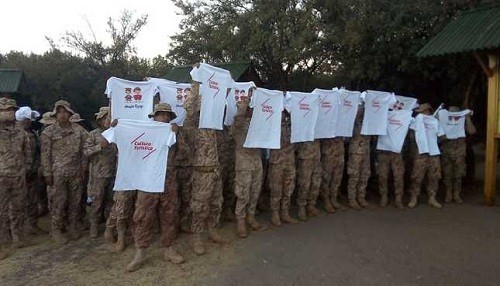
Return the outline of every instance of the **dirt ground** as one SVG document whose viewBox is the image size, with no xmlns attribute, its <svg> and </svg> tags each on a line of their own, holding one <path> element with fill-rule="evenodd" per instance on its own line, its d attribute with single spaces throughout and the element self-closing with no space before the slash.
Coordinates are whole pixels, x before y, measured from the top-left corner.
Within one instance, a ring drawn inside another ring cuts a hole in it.
<svg viewBox="0 0 500 286">
<path fill-rule="evenodd" d="M 52 242 L 47 235 L 31 238 L 31 246 L 18 250 L 5 260 L 0 262 L 0 285 L 498 285 L 500 280 L 500 207 L 482 207 L 482 182 L 478 181 L 466 190 L 464 205 L 448 204 L 441 210 L 431 209 L 425 203 L 425 197 L 421 198 L 421 203 L 416 209 L 400 211 L 393 206 L 362 211 L 350 210 L 329 215 L 325 214 L 298 225 L 286 225 L 280 228 L 271 228 L 263 233 L 253 233 L 245 240 L 238 239 L 234 233 L 234 224 L 226 224 L 221 231 L 231 242 L 223 247 L 209 243 L 208 255 L 198 257 L 190 249 L 188 236 L 180 235 L 178 249 L 188 257 L 184 265 L 175 265 L 163 261 L 160 247 L 155 243 L 148 254 L 149 258 L 143 268 L 134 273 L 124 274 L 124 268 L 133 257 L 134 250 L 131 246 L 123 253 L 115 253 L 100 239 L 93 240 L 86 236 L 61 248 Z M 42 226 L 48 230 L 48 217 L 42 218 Z M 482 163 L 478 163 L 478 177 L 482 177 Z M 264 214 L 259 220 L 268 220 L 268 215 Z"/>
</svg>

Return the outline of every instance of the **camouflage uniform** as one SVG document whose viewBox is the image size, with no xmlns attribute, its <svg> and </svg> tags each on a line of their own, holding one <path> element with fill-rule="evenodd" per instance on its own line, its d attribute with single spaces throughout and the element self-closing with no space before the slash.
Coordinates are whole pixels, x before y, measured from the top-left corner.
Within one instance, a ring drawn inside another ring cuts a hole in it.
<svg viewBox="0 0 500 286">
<path fill-rule="evenodd" d="M 355 124 L 353 134 L 350 142 L 348 151 L 349 155 L 347 165 L 347 173 L 349 177 L 348 186 L 348 197 L 351 202 L 357 198 L 359 200 L 365 200 L 366 189 L 371 172 L 370 167 L 370 136 L 361 135 L 362 120 L 363 116 L 357 116 Z"/>
<path fill-rule="evenodd" d="M 191 92 L 187 98 L 184 106 L 187 112 L 183 128 L 189 129 L 187 131 L 193 135 L 193 149 L 194 147 L 193 167 L 191 207 L 192 215 L 192 232 L 196 234 L 200 234 L 208 228 L 214 228 L 219 222 L 223 200 L 222 191 L 222 187 L 217 149 L 217 130 L 203 129 L 198 128 L 199 116 L 201 101 L 201 97 L 199 94 L 199 83 L 193 81 Z"/>
<path fill-rule="evenodd" d="M 40 162 L 39 141 L 38 135 L 33 131 L 28 131 L 31 153 L 31 157 L 33 163 L 28 171 L 26 182 L 27 188 L 27 219 L 29 224 L 34 227 L 38 228 L 38 202 L 39 198 L 37 185 L 38 183 L 38 170 L 40 166 Z"/>
<path fill-rule="evenodd" d="M 296 173 L 295 158 L 296 145 L 290 143 L 291 126 L 289 121 L 282 120 L 281 131 L 281 149 L 276 149 L 270 150 L 269 167 L 268 179 L 271 192 L 271 201 L 270 206 L 272 211 L 279 212 L 283 214 L 288 214 L 291 202 L 291 197 L 295 188 Z"/>
<path fill-rule="evenodd" d="M 128 190 L 126 191 L 118 191 L 114 192 L 113 197 L 113 203 L 111 211 L 108 218 L 106 222 L 106 228 L 108 231 L 112 231 L 116 229 L 118 234 L 124 236 L 128 229 L 133 234 L 132 225 L 132 217 L 134 213 L 137 194 L 136 190 Z"/>
<path fill-rule="evenodd" d="M 306 204 L 315 207 L 321 184 L 322 171 L 321 162 L 321 148 L 319 139 L 311 142 L 303 142 L 298 144 L 297 151 L 298 149 L 297 156 L 298 160 L 297 165 L 297 184 L 299 189 L 298 193 L 297 202 L 298 206 L 306 206 Z"/>
<path fill-rule="evenodd" d="M 466 174 L 466 138 L 458 138 L 460 139 L 449 140 L 447 139 L 443 141 L 441 146 L 442 150 L 442 156 L 443 180 L 445 187 L 447 191 L 447 202 L 451 201 L 451 197 L 452 193 L 456 196 L 460 196 L 462 189 L 462 179 Z"/>
<path fill-rule="evenodd" d="M 220 163 L 221 167 L 221 177 L 223 189 L 223 199 L 224 197 L 223 209 L 225 214 L 230 215 L 234 212 L 236 200 L 234 190 L 235 168 L 235 141 L 233 136 L 230 131 L 230 128 L 225 125 L 223 130 L 217 133 L 218 153 Z"/>
<path fill-rule="evenodd" d="M 26 212 L 26 199 L 27 195 L 26 180 L 27 171 L 31 169 L 32 157 L 29 138 L 26 132 L 12 125 L 13 126 L 0 126 L 0 229 L 2 237 L 0 237 L 0 244 L 5 243 L 9 238 L 4 236 L 10 232 L 13 242 L 19 242 L 23 236 L 23 232 L 22 228 Z M 9 107 L 15 107 L 14 100 L 10 100 Z M 1 99 L 0 105 L 6 105 L 5 99 Z"/>
<path fill-rule="evenodd" d="M 235 215 L 237 219 L 243 219 L 248 215 L 255 215 L 255 211 L 262 187 L 263 168 L 262 166 L 261 149 L 257 148 L 244 148 L 243 146 L 247 135 L 250 122 L 250 118 L 246 116 L 249 101 L 243 101 L 238 103 L 238 112 L 234 119 L 234 123 L 232 127 L 232 132 L 235 142 L 235 186 L 234 191 L 237 198 L 235 210 Z"/>
<path fill-rule="evenodd" d="M 173 163 L 175 166 L 175 176 L 178 187 L 178 191 L 180 199 L 179 216 L 182 229 L 186 231 L 190 229 L 190 221 L 191 209 L 190 205 L 192 189 L 192 181 L 193 169 L 191 159 L 192 154 L 191 137 L 190 135 L 184 127 L 179 127 L 177 134 L 177 142 L 174 148 L 175 155 L 173 158 Z"/>
<path fill-rule="evenodd" d="M 337 200 L 340 186 L 342 181 L 344 169 L 344 158 L 345 154 L 344 141 L 343 137 L 336 137 L 338 138 L 325 139 L 321 140 L 321 155 L 322 171 L 321 192 L 324 200 L 328 200 L 334 203 L 335 208 L 339 207 Z"/>
<path fill-rule="evenodd" d="M 97 128 L 90 132 L 84 146 L 84 155 L 89 158 L 89 173 L 88 194 L 92 201 L 91 222 L 94 224 L 98 224 L 103 216 L 107 219 L 111 210 L 112 204 L 113 190 L 117 159 L 117 148 L 115 144 L 111 144 L 104 148 L 101 147 L 100 142 L 106 139 L 101 134 L 104 130 L 101 128 Z"/>
<path fill-rule="evenodd" d="M 84 171 L 87 165 L 83 153 L 83 148 L 88 132 L 79 125 L 75 123 L 70 123 L 70 127 L 66 128 L 62 128 L 57 122 L 43 130 L 41 137 L 41 161 L 44 177 L 53 177 L 53 184 L 50 189 L 49 197 L 51 205 L 52 230 L 61 232 L 63 228 L 63 221 L 67 206 L 68 210 L 68 218 L 70 230 L 76 230 L 77 225 L 77 221 L 81 213 L 81 204 L 83 189 Z"/>
<path fill-rule="evenodd" d="M 394 182 L 394 192 L 396 196 L 402 196 L 404 192 L 404 184 L 405 164 L 401 153 L 396 153 L 388 151 L 381 150 L 377 150 L 377 171 L 379 186 L 379 191 L 381 196 L 388 196 L 388 189 L 389 175 L 392 169 L 392 171 Z"/>
</svg>

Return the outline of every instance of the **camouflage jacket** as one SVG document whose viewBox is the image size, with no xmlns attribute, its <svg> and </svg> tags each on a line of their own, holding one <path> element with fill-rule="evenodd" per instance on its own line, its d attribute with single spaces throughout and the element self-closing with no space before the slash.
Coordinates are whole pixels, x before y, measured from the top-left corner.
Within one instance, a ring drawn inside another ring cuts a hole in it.
<svg viewBox="0 0 500 286">
<path fill-rule="evenodd" d="M 85 142 L 83 148 L 84 155 L 88 158 L 89 164 L 89 171 L 91 177 L 100 178 L 110 178 L 115 176 L 117 160 L 117 147 L 114 143 L 109 145 L 103 149 L 100 144 L 100 143 L 104 138 L 101 133 L 105 131 L 98 127 L 89 133 Z"/>
<path fill-rule="evenodd" d="M 186 118 L 184 125 L 192 135 L 192 147 L 194 150 L 192 161 L 192 165 L 196 167 L 208 167 L 217 168 L 220 166 L 218 157 L 217 146 L 217 137 L 216 130 L 208 129 L 202 129 L 198 128 L 199 117 L 201 105 L 201 97 L 199 94 L 199 83 L 193 81 L 191 92 L 188 96 L 184 105 L 186 112 Z"/>
<path fill-rule="evenodd" d="M 250 123 L 250 119 L 246 115 L 249 102 L 247 100 L 242 102 L 238 102 L 238 106 L 237 113 L 235 117 L 231 132 L 234 138 L 235 142 L 235 170 L 257 170 L 261 168 L 262 161 L 261 157 L 262 153 L 260 148 L 245 148 L 243 147 L 248 131 Z"/>
<path fill-rule="evenodd" d="M 345 154 L 344 139 L 343 137 L 335 137 L 337 138 L 322 139 L 321 142 L 321 155 L 322 159 L 331 159 L 335 157 L 341 157 L 343 160 Z"/>
<path fill-rule="evenodd" d="M 297 145 L 290 142 L 291 138 L 291 125 L 289 121 L 282 120 L 281 129 L 281 136 L 280 149 L 274 149 L 270 150 L 269 164 L 295 164 L 295 153 Z"/>
<path fill-rule="evenodd" d="M 188 128 L 180 127 L 176 135 L 176 143 L 174 149 L 173 164 L 176 166 L 180 166 L 185 167 L 192 166 L 192 158 L 193 156 L 191 144 L 192 137 L 189 132 L 193 132 Z"/>
<path fill-rule="evenodd" d="M 318 140 L 314 140 L 316 141 L 298 143 L 297 152 L 297 158 L 301 160 L 314 160 L 319 162 L 321 158 L 321 154 L 320 141 Z"/>
<path fill-rule="evenodd" d="M 370 154 L 370 142 L 371 136 L 363 135 L 361 135 L 362 121 L 362 116 L 360 119 L 359 116 L 356 120 L 354 125 L 353 136 L 350 141 L 348 153 L 349 151 L 349 154 L 354 154 L 363 155 Z"/>
<path fill-rule="evenodd" d="M 224 130 L 217 132 L 217 138 L 218 154 L 220 165 L 224 168 L 229 168 L 235 164 L 235 141 L 232 133 L 230 127 L 224 126 Z"/>
<path fill-rule="evenodd" d="M 457 157 L 466 156 L 466 138 L 460 138 L 451 140 L 447 139 L 444 139 L 441 143 L 441 147 L 440 149 L 443 156 L 452 157 Z"/>
<path fill-rule="evenodd" d="M 28 171 L 30 171 L 32 163 L 32 153 L 29 136 L 26 131 L 20 129 L 13 125 L 11 126 L 0 126 L 0 176 L 5 177 L 13 177 L 26 176 Z"/>
<path fill-rule="evenodd" d="M 82 172 L 87 169 L 87 160 L 83 153 L 83 149 L 88 133 L 85 129 L 76 123 L 71 123 L 70 128 L 62 128 L 58 123 L 49 126 L 42 132 L 41 139 L 41 162 L 44 176 L 60 176 L 71 177 L 83 174 Z"/>
</svg>

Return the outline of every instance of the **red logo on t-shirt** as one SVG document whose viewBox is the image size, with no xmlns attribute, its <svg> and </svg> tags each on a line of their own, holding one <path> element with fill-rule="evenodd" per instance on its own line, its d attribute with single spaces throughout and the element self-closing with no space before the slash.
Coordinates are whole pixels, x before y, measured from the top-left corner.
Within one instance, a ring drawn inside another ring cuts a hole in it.
<svg viewBox="0 0 500 286">
<path fill-rule="evenodd" d="M 262 112 L 265 113 L 269 113 L 269 115 L 266 119 L 267 122 L 272 116 L 275 113 L 273 108 L 272 106 L 267 104 L 267 102 L 271 99 L 267 99 L 261 104 Z"/>
<path fill-rule="evenodd" d="M 215 77 L 215 71 L 210 77 L 208 80 L 209 89 L 210 88 L 218 91 L 213 95 L 214 99 L 220 91 L 219 83 L 217 81 L 213 80 L 214 75 Z"/>
<path fill-rule="evenodd" d="M 131 143 L 134 147 L 134 150 L 139 151 L 145 151 L 147 152 L 143 158 L 142 157 L 143 160 L 147 158 L 149 156 L 156 151 L 152 143 L 146 140 L 138 140 L 145 135 L 145 132 L 144 132 L 133 140 Z"/>
</svg>

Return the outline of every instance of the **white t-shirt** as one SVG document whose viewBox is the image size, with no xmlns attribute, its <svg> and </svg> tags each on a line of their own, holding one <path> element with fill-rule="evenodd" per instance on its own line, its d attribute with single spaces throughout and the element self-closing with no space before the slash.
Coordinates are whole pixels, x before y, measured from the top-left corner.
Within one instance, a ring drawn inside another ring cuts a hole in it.
<svg viewBox="0 0 500 286">
<path fill-rule="evenodd" d="M 353 137 L 353 132 L 354 124 L 357 113 L 359 107 L 359 103 L 361 98 L 361 92 L 357 91 L 350 91 L 343 89 L 339 89 L 340 97 L 339 118 L 338 123 L 336 128 L 337 136 L 346 137 Z"/>
<path fill-rule="evenodd" d="M 395 94 L 387 92 L 373 91 L 370 90 L 366 92 L 364 102 L 365 100 L 365 108 L 362 128 L 360 133 L 363 135 L 386 135 L 387 131 L 387 121 L 389 108 L 396 102 Z"/>
<path fill-rule="evenodd" d="M 153 121 L 141 121 L 120 119 L 116 127 L 107 129 L 102 134 L 107 141 L 111 143 L 116 143 L 118 150 L 118 164 L 115 184 L 113 190 L 117 191 L 138 190 L 146 192 L 157 193 L 164 192 L 164 188 L 169 148 L 176 142 L 176 137 L 169 124 Z"/>
<path fill-rule="evenodd" d="M 189 93 L 191 92 L 191 84 L 180 83 L 162 82 L 158 82 L 158 88 L 160 95 L 160 102 L 169 104 L 171 106 L 177 117 L 170 122 L 176 124 L 183 127 L 183 123 L 186 117 L 186 111 L 183 106 Z"/>
<path fill-rule="evenodd" d="M 201 101 L 199 128 L 222 130 L 223 128 L 224 112 L 226 101 L 227 90 L 233 81 L 229 71 L 206 64 L 201 63 L 199 68 L 194 68 L 190 73 L 193 80 L 201 83 L 200 89 Z"/>
<path fill-rule="evenodd" d="M 243 98 L 248 96 L 249 89 L 257 87 L 252 81 L 250 82 L 233 82 L 230 90 L 228 94 L 226 102 L 227 102 L 225 119 L 224 120 L 224 126 L 232 126 L 234 122 L 234 118 L 237 112 L 237 102 L 240 102 Z"/>
<path fill-rule="evenodd" d="M 465 128 L 465 118 L 467 114 L 471 113 L 471 110 L 467 109 L 462 111 L 456 112 L 451 112 L 447 110 L 440 110 L 438 113 L 439 123 L 445 134 L 447 139 L 455 139 L 462 138 L 466 137 Z"/>
<path fill-rule="evenodd" d="M 396 153 L 400 153 L 405 140 L 405 138 L 408 132 L 409 126 L 412 120 L 412 112 L 411 108 L 410 110 L 405 110 L 389 111 L 387 130 L 387 134 L 378 136 L 377 150 L 382 150 L 391 151 Z"/>
<path fill-rule="evenodd" d="M 397 101 L 392 105 L 391 109 L 396 110 L 412 110 L 418 106 L 416 98 L 408 97 L 397 95 L 395 96 Z"/>
<path fill-rule="evenodd" d="M 282 91 L 273 90 L 269 90 L 262 88 L 257 88 L 253 93 L 249 106 L 253 108 L 253 112 L 244 146 L 242 147 L 249 148 L 280 149 L 281 131 L 281 122 L 282 112 L 284 108 L 284 97 Z"/>
<path fill-rule="evenodd" d="M 440 128 L 438 120 L 435 117 L 422 114 L 418 114 L 414 119 L 409 127 L 415 130 L 415 138 L 416 142 L 419 152 L 419 154 L 423 154 L 427 153 L 432 156 L 440 155 L 440 151 L 438 145 L 438 136 L 444 135 L 444 131 Z"/>
<path fill-rule="evenodd" d="M 336 137 L 338 123 L 339 119 L 340 109 L 340 92 L 338 89 L 328 90 L 320 89 L 316 89 L 311 93 L 320 95 L 320 102 L 318 115 L 315 127 L 314 135 L 315 139 L 332 138 Z"/>
<path fill-rule="evenodd" d="M 291 117 L 291 143 L 306 142 L 314 141 L 315 134 L 314 133 L 319 111 L 320 96 L 314 93 L 294 92 L 287 92 L 286 104 L 290 111 Z"/>
<path fill-rule="evenodd" d="M 111 102 L 111 115 L 112 119 L 150 120 L 148 116 L 153 110 L 154 95 L 158 92 L 157 86 L 154 82 L 146 81 L 140 82 L 124 80 L 116 77 L 112 77 L 108 79 L 105 93 Z"/>
</svg>

